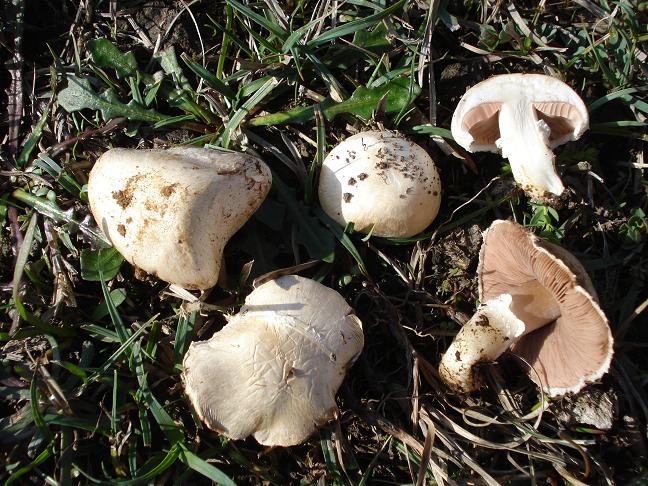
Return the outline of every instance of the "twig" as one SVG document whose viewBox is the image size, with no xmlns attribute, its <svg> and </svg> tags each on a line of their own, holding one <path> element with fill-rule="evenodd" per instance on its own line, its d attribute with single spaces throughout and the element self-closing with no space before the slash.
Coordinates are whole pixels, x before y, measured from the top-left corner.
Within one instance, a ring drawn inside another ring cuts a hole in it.
<svg viewBox="0 0 648 486">
<path fill-rule="evenodd" d="M 8 135 L 8 141 L 9 151 L 12 156 L 17 156 L 19 145 L 20 124 L 22 119 L 23 105 L 23 80 L 22 75 L 23 63 L 23 59 L 21 50 L 22 46 L 23 24 L 24 12 L 25 8 L 23 0 L 12 0 L 7 2 L 5 7 L 6 21 L 9 25 L 13 24 L 13 31 L 14 37 L 12 58 L 4 64 L 11 75 L 11 81 L 7 93 Z"/>
<path fill-rule="evenodd" d="M 127 117 L 118 117 L 112 119 L 101 128 L 86 130 L 77 136 L 71 137 L 49 148 L 47 151 L 51 157 L 54 157 L 65 151 L 78 142 L 87 139 L 92 138 L 97 135 L 107 134 L 121 125 L 127 122 Z"/>
</svg>

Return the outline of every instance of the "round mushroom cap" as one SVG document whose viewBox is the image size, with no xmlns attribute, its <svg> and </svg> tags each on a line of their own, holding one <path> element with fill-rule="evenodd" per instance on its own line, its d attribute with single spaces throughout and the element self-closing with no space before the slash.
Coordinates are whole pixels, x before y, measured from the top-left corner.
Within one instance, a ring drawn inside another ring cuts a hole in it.
<svg viewBox="0 0 648 486">
<path fill-rule="evenodd" d="M 514 73 L 494 76 L 477 84 L 466 91 L 454 111 L 451 126 L 451 131 L 456 142 L 470 152 L 486 151 L 499 152 L 496 142 L 501 137 L 498 122 L 498 115 L 503 103 L 524 99 L 532 106 L 537 120 L 543 120 L 550 130 L 547 142 L 549 148 L 553 148 L 569 141 L 576 140 L 586 131 L 589 125 L 589 117 L 587 109 L 581 98 L 570 86 L 558 79 L 547 75 Z"/>
<path fill-rule="evenodd" d="M 408 237 L 418 234 L 431 224 L 438 212 L 441 199 L 441 187 L 439 175 L 432 159 L 423 148 L 393 132 L 385 131 L 367 131 L 352 136 L 334 147 L 323 162 L 319 183 L 319 197 L 322 207 L 327 214 L 342 226 L 352 222 L 356 231 L 389 237 Z"/>
<path fill-rule="evenodd" d="M 234 439 L 243 439 L 252 434 L 261 445 L 288 446 L 302 443 L 321 425 L 332 418 L 337 409 L 335 395 L 348 369 L 363 349 L 362 324 L 343 298 L 335 291 L 307 278 L 291 275 L 266 282 L 250 293 L 239 313 L 231 317 L 227 325 L 209 340 L 192 343 L 184 359 L 183 379 L 186 393 L 199 416 L 210 428 Z"/>
<path fill-rule="evenodd" d="M 511 310 L 526 326 L 525 334 L 511 346 L 511 351 L 522 358 L 529 366 L 528 375 L 551 396 L 580 391 L 586 383 L 599 379 L 609 368 L 613 352 L 613 340 L 606 316 L 598 305 L 595 294 L 587 289 L 593 286 L 578 260 L 563 249 L 555 251 L 556 246 L 539 239 L 514 222 L 496 220 L 485 233 L 478 268 L 480 301 L 488 301 L 502 294 L 512 294 Z"/>
<path fill-rule="evenodd" d="M 215 285 L 218 279 L 224 246 L 230 238 L 252 215 L 263 201 L 271 186 L 271 174 L 269 169 L 260 159 L 244 153 L 191 147 L 179 147 L 170 149 L 139 150 L 115 148 L 105 152 L 95 164 L 89 176 L 88 194 L 91 211 L 98 225 L 119 252 L 134 266 L 165 281 L 190 289 L 206 289 Z"/>
</svg>

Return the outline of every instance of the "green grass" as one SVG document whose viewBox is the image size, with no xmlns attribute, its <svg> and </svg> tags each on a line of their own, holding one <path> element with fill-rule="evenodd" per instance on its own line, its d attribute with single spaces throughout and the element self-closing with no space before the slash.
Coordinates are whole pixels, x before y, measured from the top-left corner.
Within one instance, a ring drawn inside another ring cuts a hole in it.
<svg viewBox="0 0 648 486">
<path fill-rule="evenodd" d="M 432 484 L 436 482 L 529 484 L 531 474 L 537 481 L 636 484 L 646 480 L 647 373 L 645 311 L 648 294 L 646 141 L 648 76 L 648 5 L 644 2 L 474 2 L 393 2 L 354 0 L 343 2 L 198 2 L 159 13 L 167 22 L 180 15 L 168 32 L 155 30 L 146 17 L 157 13 L 138 0 L 120 1 L 112 14 L 108 2 L 92 2 L 93 13 L 59 2 L 14 0 L 19 10 L 6 9 L 0 46 L 8 75 L 22 74 L 22 84 L 10 86 L 3 112 L 24 101 L 18 125 L 4 115 L 0 200 L 1 344 L 0 392 L 0 480 L 7 484 L 320 484 Z M 209 338 L 241 304 L 255 276 L 312 260 L 319 262 L 303 272 L 342 292 L 363 322 L 367 346 L 339 392 L 340 417 L 301 446 L 267 450 L 251 440 L 233 442 L 205 429 L 191 410 L 180 383 L 182 358 L 192 340 Z M 455 395 L 440 385 L 434 369 L 463 317 L 473 311 L 477 296 L 474 275 L 478 245 L 470 237 L 498 218 L 512 218 L 575 253 L 589 270 L 617 339 L 613 370 L 595 387 L 617 397 L 615 428 L 603 432 L 559 419 L 564 402 L 542 403 L 534 386 L 512 365 L 493 369 L 487 388 L 470 396 Z M 268 200 L 226 248 L 227 275 L 221 286 L 190 305 L 169 293 L 161 281 L 140 281 L 91 220 L 87 200 L 87 177 L 93 162 L 107 148 L 170 146 L 180 144 L 208 145 L 260 154 L 273 170 L 274 185 Z M 493 154 L 467 154 L 455 145 L 449 131 L 451 115 L 465 89 L 491 75 L 508 72 L 543 72 L 561 77 L 581 94 L 591 112 L 591 128 L 580 140 L 558 149 L 558 165 L 569 193 L 555 204 L 535 204 L 513 186 L 509 167 Z M 441 172 L 445 198 L 439 216 L 426 233 L 409 239 L 368 238 L 338 226 L 323 213 L 316 198 L 319 167 L 331 145 L 353 132 L 377 125 L 402 131 L 431 152 Z M 3 138 L 18 129 L 18 139 Z M 154 50 L 158 34 L 166 39 Z"/>
</svg>

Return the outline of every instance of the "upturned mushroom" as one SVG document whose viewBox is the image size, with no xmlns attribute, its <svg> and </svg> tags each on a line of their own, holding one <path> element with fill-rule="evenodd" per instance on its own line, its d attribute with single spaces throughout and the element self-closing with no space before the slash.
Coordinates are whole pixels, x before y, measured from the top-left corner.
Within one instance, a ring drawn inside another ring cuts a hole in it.
<svg viewBox="0 0 648 486">
<path fill-rule="evenodd" d="M 252 435 L 261 444 L 275 446 L 291 446 L 303 442 L 320 426 L 331 419 L 337 409 L 335 395 L 346 373 L 363 348 L 362 324 L 342 297 L 335 291 L 307 278 L 289 275 L 264 283 L 249 294 L 239 313 L 229 318 L 226 326 L 209 340 L 192 343 L 183 360 L 183 379 L 185 391 L 198 415 L 209 428 L 234 439 L 242 439 Z"/>
<path fill-rule="evenodd" d="M 468 90 L 461 99 L 453 114 L 451 128 L 452 134 L 457 143 L 470 152 L 486 151 L 500 153 L 509 160 L 514 178 L 530 196 L 541 198 L 546 192 L 561 195 L 565 187 L 555 169 L 553 149 L 562 144 L 579 138 L 589 126 L 588 111 L 582 100 L 574 90 L 562 81 L 546 75 L 515 73 L 495 76 L 479 83 Z"/>
<path fill-rule="evenodd" d="M 439 370 L 441 377 L 451 386 L 463 391 L 471 391 L 479 387 L 481 381 L 474 366 L 480 363 L 491 362 L 508 349 L 526 364 L 529 376 L 551 396 L 577 392 L 588 383 L 601 378 L 609 368 L 613 352 L 613 341 L 606 316 L 598 305 L 596 293 L 586 272 L 578 260 L 563 248 L 538 238 L 514 222 L 497 220 L 484 234 L 478 269 L 479 294 L 482 305 L 472 319 L 464 325 L 442 358 Z"/>
<path fill-rule="evenodd" d="M 351 136 L 332 149 L 323 162 L 319 183 L 319 199 L 323 209 L 332 219 L 344 226 L 352 222 L 356 231 L 387 237 L 409 237 L 419 233 L 432 223 L 438 213 L 441 197 L 441 187 L 439 175 L 432 159 L 423 148 L 393 132 L 385 131 L 368 131 Z"/>
<path fill-rule="evenodd" d="M 91 170 L 88 186 L 88 196 L 92 213 L 100 228 L 126 260 L 138 268 L 163 280 L 190 289 L 206 289 L 215 285 L 218 279 L 224 246 L 232 235 L 241 228 L 261 204 L 271 186 L 271 170 L 259 159 L 245 153 L 189 147 L 178 147 L 170 149 L 138 150 L 115 148 L 104 153 Z"/>
</svg>

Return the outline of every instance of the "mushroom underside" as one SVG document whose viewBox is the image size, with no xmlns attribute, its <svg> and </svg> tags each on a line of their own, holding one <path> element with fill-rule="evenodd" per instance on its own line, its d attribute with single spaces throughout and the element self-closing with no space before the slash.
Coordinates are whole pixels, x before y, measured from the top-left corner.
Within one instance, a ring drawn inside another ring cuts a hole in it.
<svg viewBox="0 0 648 486">
<path fill-rule="evenodd" d="M 576 128 L 582 121 L 577 108 L 567 102 L 539 102 L 532 104 L 536 120 L 542 120 L 551 129 L 547 140 L 551 148 L 573 139 L 573 135 Z M 499 126 L 499 115 L 502 103 L 492 102 L 479 105 L 473 108 L 463 116 L 462 128 L 471 135 L 473 141 L 471 145 L 478 146 L 492 146 L 492 150 L 496 151 L 495 142 L 501 138 Z"/>
<path fill-rule="evenodd" d="M 608 370 L 612 355 L 612 337 L 605 315 L 597 303 L 589 277 L 577 259 L 562 248 L 539 239 L 520 226 L 510 221 L 495 221 L 485 233 L 478 266 L 480 299 L 485 302 L 507 293 L 512 295 L 511 311 L 526 324 L 525 334 L 512 344 L 511 350 L 525 362 L 530 377 L 552 395 L 579 390 L 586 383 L 599 378 Z"/>
</svg>

